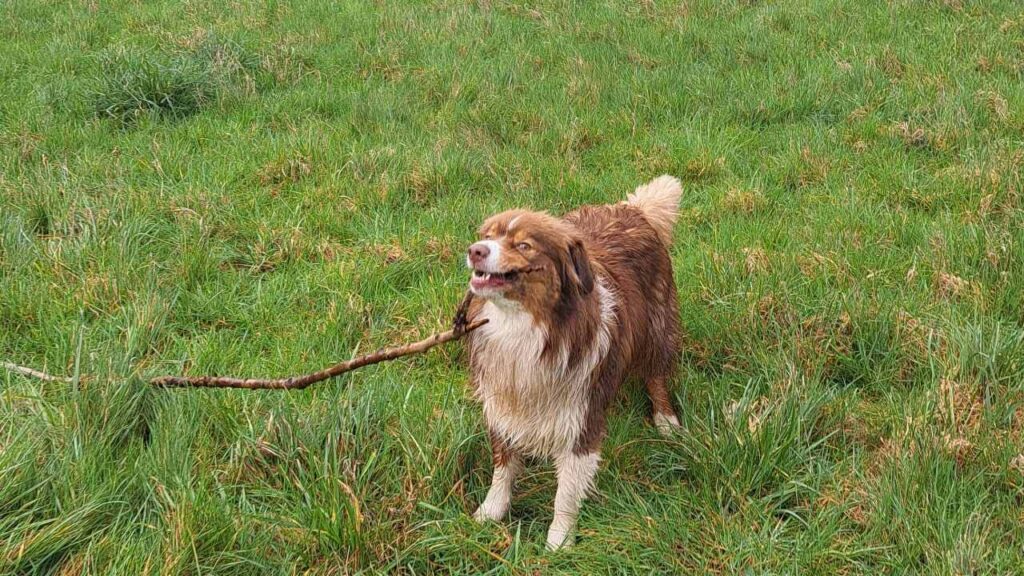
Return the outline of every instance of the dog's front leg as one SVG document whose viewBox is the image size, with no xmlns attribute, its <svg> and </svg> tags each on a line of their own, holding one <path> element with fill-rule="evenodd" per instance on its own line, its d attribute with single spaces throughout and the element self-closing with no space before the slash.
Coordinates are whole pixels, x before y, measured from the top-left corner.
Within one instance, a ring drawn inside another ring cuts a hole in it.
<svg viewBox="0 0 1024 576">
<path fill-rule="evenodd" d="M 594 479 L 599 463 L 599 456 L 597 452 L 578 454 L 570 452 L 556 458 L 558 484 L 554 507 L 554 517 L 547 536 L 547 546 L 550 551 L 573 544 L 575 539 L 573 533 L 581 504 L 593 486 Z"/>
<path fill-rule="evenodd" d="M 491 439 L 493 451 L 494 467 L 491 485 L 487 495 L 474 514 L 476 520 L 482 522 L 490 520 L 499 521 L 507 514 L 510 506 L 512 490 L 516 478 L 523 468 L 522 458 L 505 443 L 492 434 Z"/>
</svg>

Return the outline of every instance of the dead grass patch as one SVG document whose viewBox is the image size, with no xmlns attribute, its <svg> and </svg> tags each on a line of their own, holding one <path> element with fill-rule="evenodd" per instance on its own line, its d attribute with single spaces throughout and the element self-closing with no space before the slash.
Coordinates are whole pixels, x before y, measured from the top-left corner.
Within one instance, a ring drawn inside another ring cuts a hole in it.
<svg viewBox="0 0 1024 576">
<path fill-rule="evenodd" d="M 797 314 L 793 306 L 786 302 L 779 299 L 773 294 L 769 293 L 764 295 L 756 301 L 755 305 L 756 309 L 755 311 L 757 319 L 763 324 L 770 323 L 784 327 L 792 325 L 796 322 Z"/>
<path fill-rule="evenodd" d="M 312 173 L 312 165 L 308 156 L 300 154 L 276 159 L 264 165 L 257 173 L 257 179 L 261 185 L 278 188 L 286 184 L 299 182 Z"/>
<path fill-rule="evenodd" d="M 684 181 L 691 182 L 697 182 L 709 180 L 719 175 L 725 169 L 725 157 L 717 157 L 701 156 L 687 161 L 683 168 L 681 176 Z"/>
<path fill-rule="evenodd" d="M 1020 453 L 1010 460 L 1009 464 L 1010 468 L 1024 475 L 1024 453 Z"/>
<path fill-rule="evenodd" d="M 827 178 L 829 174 L 831 165 L 828 157 L 816 154 L 811 151 L 809 147 L 806 146 L 801 149 L 800 156 L 800 164 L 797 171 L 795 182 L 796 187 L 800 189 L 824 182 Z"/>
<path fill-rule="evenodd" d="M 980 293 L 980 288 L 973 283 L 951 273 L 940 271 L 935 277 L 933 284 L 933 290 L 938 298 L 946 300 L 950 300 L 974 294 Z"/>
<path fill-rule="evenodd" d="M 406 260 L 407 256 L 401 245 L 396 242 L 390 243 L 382 243 L 365 246 L 366 250 L 377 257 L 383 260 L 384 264 L 392 264 Z"/>
<path fill-rule="evenodd" d="M 902 78 L 905 72 L 905 68 L 899 56 L 893 51 L 891 47 L 887 46 L 878 60 L 878 64 L 885 75 L 891 79 L 897 80 Z"/>
<path fill-rule="evenodd" d="M 761 190 L 744 190 L 736 188 L 731 188 L 725 194 L 720 203 L 721 209 L 727 213 L 750 215 L 763 209 L 767 205 L 767 201 Z"/>
<path fill-rule="evenodd" d="M 980 386 L 976 384 L 962 382 L 951 379 L 944 378 L 939 381 L 934 417 L 936 422 L 945 429 L 957 435 L 972 436 L 980 429 L 984 409 L 984 403 Z"/>
<path fill-rule="evenodd" d="M 427 253 L 434 256 L 443 262 L 447 262 L 453 259 L 454 252 L 452 246 L 455 245 L 455 240 L 448 238 L 443 239 L 432 237 L 427 240 L 425 247 Z"/>
<path fill-rule="evenodd" d="M 930 150 L 936 152 L 946 151 L 949 147 L 949 140 L 947 136 L 934 130 L 929 130 L 918 125 L 914 125 L 907 121 L 900 121 L 887 128 L 888 135 L 901 141 L 907 149 L 913 149 Z"/>
<path fill-rule="evenodd" d="M 444 188 L 445 184 L 444 176 L 436 169 L 432 167 L 424 167 L 417 163 L 405 175 L 403 185 L 410 192 L 413 202 L 419 206 L 425 206 Z"/>
<path fill-rule="evenodd" d="M 796 337 L 796 354 L 799 365 L 804 374 L 820 373 L 826 378 L 831 378 L 838 368 L 840 359 L 850 354 L 853 348 L 853 334 L 851 317 L 844 311 L 838 317 L 830 319 L 822 315 L 812 315 L 801 322 L 799 332 Z"/>
<path fill-rule="evenodd" d="M 1007 120 L 1009 116 L 1009 108 L 1007 100 L 998 92 L 993 90 L 980 90 L 975 95 L 975 100 L 997 119 L 1001 121 Z"/>
<path fill-rule="evenodd" d="M 767 253 L 763 248 L 757 247 L 749 247 L 741 249 L 744 256 L 744 269 L 748 275 L 755 275 L 769 270 L 770 266 L 770 261 Z"/>
<path fill-rule="evenodd" d="M 942 437 L 941 446 L 945 454 L 952 457 L 956 462 L 958 467 L 962 468 L 971 462 L 977 454 L 975 444 L 965 438 L 953 435 L 947 434 Z"/>
</svg>

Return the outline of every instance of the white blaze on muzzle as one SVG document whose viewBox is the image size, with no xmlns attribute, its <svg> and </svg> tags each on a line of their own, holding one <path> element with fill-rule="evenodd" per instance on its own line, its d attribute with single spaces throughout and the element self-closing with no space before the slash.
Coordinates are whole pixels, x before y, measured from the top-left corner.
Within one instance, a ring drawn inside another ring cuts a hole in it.
<svg viewBox="0 0 1024 576">
<path fill-rule="evenodd" d="M 503 272 L 500 267 L 499 262 L 501 251 L 501 245 L 497 242 L 493 240 L 485 240 L 475 243 L 486 245 L 490 253 L 483 261 L 478 264 L 474 265 L 467 254 L 467 262 L 468 267 L 480 270 L 487 273 L 499 273 Z"/>
</svg>

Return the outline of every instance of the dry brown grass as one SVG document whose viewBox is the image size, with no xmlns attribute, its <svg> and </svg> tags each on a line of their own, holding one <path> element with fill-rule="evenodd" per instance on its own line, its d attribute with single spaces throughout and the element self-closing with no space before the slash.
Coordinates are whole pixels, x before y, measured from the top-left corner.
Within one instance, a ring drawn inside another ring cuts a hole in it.
<svg viewBox="0 0 1024 576">
<path fill-rule="evenodd" d="M 744 269 L 748 275 L 754 275 L 768 271 L 771 264 L 767 253 L 763 248 L 757 247 L 747 247 L 742 250 L 744 257 Z"/>
<path fill-rule="evenodd" d="M 937 297 L 947 300 L 954 299 L 969 294 L 972 290 L 972 286 L 970 282 L 954 274 L 940 271 L 936 276 L 933 285 L 934 291 Z"/>
<path fill-rule="evenodd" d="M 298 182 L 311 174 L 312 170 L 312 165 L 308 156 L 302 155 L 296 155 L 276 159 L 264 165 L 257 174 L 257 180 L 262 185 L 277 188 L 284 184 Z"/>
<path fill-rule="evenodd" d="M 751 215 L 764 209 L 767 204 L 767 200 L 762 192 L 756 189 L 748 189 L 730 188 L 726 193 L 720 202 L 720 206 L 723 211 L 736 214 Z"/>
</svg>

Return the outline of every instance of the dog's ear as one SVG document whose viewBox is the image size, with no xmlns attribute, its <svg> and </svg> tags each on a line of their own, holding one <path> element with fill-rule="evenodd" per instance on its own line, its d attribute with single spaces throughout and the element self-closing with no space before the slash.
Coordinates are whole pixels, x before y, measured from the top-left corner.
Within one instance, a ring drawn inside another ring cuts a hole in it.
<svg viewBox="0 0 1024 576">
<path fill-rule="evenodd" d="M 594 279 L 588 255 L 581 240 L 574 240 L 569 246 L 569 254 L 578 291 L 581 296 L 589 294 L 594 289 Z"/>
</svg>

